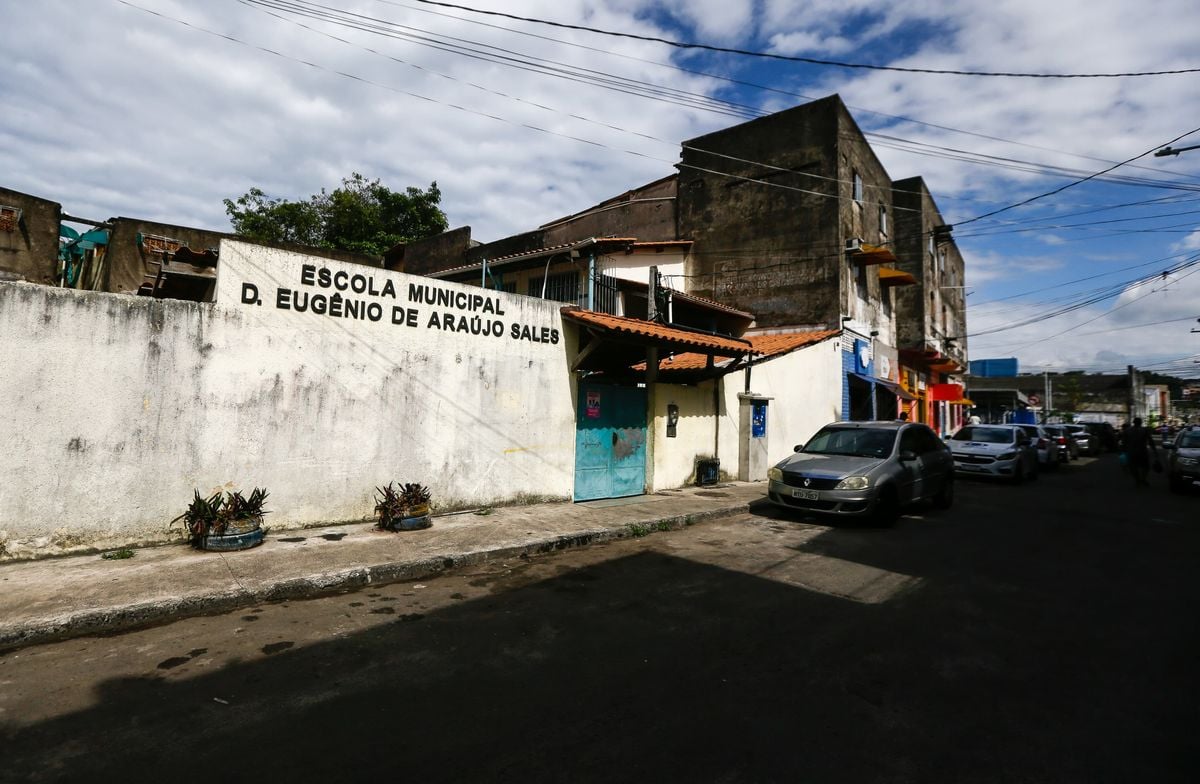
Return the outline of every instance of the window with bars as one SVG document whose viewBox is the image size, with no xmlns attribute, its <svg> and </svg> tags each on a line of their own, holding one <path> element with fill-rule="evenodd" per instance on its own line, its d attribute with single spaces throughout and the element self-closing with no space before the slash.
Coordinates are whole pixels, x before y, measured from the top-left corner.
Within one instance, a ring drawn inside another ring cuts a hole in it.
<svg viewBox="0 0 1200 784">
<path fill-rule="evenodd" d="M 543 280 L 545 291 L 544 297 L 549 300 L 579 304 L 579 273 L 574 269 L 567 272 L 552 274 L 544 278 L 540 277 L 530 279 L 528 291 L 529 296 L 538 297 L 543 297 Z"/>
</svg>

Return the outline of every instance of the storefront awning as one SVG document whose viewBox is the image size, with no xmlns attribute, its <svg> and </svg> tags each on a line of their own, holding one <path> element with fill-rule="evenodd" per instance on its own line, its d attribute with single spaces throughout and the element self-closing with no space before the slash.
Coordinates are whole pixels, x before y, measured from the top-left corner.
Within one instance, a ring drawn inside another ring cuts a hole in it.
<svg viewBox="0 0 1200 784">
<path fill-rule="evenodd" d="M 880 267 L 878 271 L 880 283 L 883 286 L 915 285 L 917 282 L 916 278 L 911 274 L 891 267 Z"/>
<path fill-rule="evenodd" d="M 898 384 L 892 381 L 875 378 L 875 383 L 883 386 L 889 389 L 897 396 L 905 400 L 914 400 L 918 399 Z"/>
<path fill-rule="evenodd" d="M 916 400 L 917 398 L 903 388 L 898 384 L 889 380 L 853 372 L 847 372 L 847 375 L 858 379 L 864 382 L 882 386 L 899 397 L 905 400 Z"/>
<path fill-rule="evenodd" d="M 891 248 L 865 243 L 861 243 L 857 248 L 847 251 L 850 258 L 860 264 L 869 265 L 891 263 L 897 263 L 897 258 Z"/>
<path fill-rule="evenodd" d="M 931 401 L 952 402 L 963 400 L 965 399 L 963 385 L 952 383 L 945 383 L 941 384 L 933 384 L 928 387 L 928 397 Z"/>
</svg>

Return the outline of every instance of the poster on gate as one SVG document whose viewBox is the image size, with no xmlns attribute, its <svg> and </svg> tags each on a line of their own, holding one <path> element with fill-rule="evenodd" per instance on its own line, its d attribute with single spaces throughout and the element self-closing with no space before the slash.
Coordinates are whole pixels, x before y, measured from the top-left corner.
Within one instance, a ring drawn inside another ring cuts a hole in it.
<svg viewBox="0 0 1200 784">
<path fill-rule="evenodd" d="M 601 397 L 599 391 L 588 391 L 586 399 L 586 417 L 590 419 L 596 419 L 600 418 L 600 403 Z"/>
</svg>

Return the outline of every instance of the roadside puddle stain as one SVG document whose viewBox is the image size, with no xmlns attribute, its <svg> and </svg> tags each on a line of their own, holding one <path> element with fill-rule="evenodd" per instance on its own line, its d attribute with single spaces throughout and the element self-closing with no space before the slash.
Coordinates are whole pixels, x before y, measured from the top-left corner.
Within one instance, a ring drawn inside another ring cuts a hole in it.
<svg viewBox="0 0 1200 784">
<path fill-rule="evenodd" d="M 330 541 L 339 541 L 347 535 L 344 533 L 337 533 L 335 534 L 325 534 L 321 535 L 321 538 Z"/>
<path fill-rule="evenodd" d="M 375 609 L 368 611 L 372 614 L 395 614 L 395 608 L 388 606 Z"/>
<path fill-rule="evenodd" d="M 287 538 L 280 538 L 276 541 L 291 543 L 294 543 L 306 541 L 306 537 L 289 537 Z"/>
<path fill-rule="evenodd" d="M 295 642 L 291 641 L 282 641 L 263 646 L 261 652 L 268 655 L 283 651 L 293 647 Z"/>
<path fill-rule="evenodd" d="M 157 666 L 158 669 L 165 670 L 169 670 L 187 663 L 196 657 L 207 653 L 208 648 L 198 648 L 190 650 L 186 656 L 172 657 L 160 662 Z"/>
</svg>

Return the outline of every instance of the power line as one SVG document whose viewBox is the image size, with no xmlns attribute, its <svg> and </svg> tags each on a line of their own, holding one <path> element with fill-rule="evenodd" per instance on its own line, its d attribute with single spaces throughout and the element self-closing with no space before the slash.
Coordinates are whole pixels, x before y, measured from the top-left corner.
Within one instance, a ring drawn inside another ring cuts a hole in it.
<svg viewBox="0 0 1200 784">
<path fill-rule="evenodd" d="M 843 68 L 946 75 L 1059 79 L 1141 77 L 1193 73 L 1200 72 L 1200 68 L 1118 73 L 1039 73 L 975 71 L 888 66 L 811 58 L 732 48 L 692 42 L 682 42 L 664 38 L 612 31 L 586 26 L 558 22 L 494 11 L 485 10 L 433 0 L 414 0 L 425 4 L 446 7 L 473 13 L 502 17 L 510 19 L 560 28 L 589 32 L 601 35 L 665 44 L 676 48 L 700 50 L 777 60 Z"/>
<path fill-rule="evenodd" d="M 663 100 L 690 108 L 713 111 L 745 119 L 765 114 L 752 107 L 616 76 L 592 69 L 582 69 L 545 58 L 519 59 L 528 56 L 511 50 L 423 30 L 300 0 L 238 0 L 246 5 L 270 7 L 356 30 L 410 41 L 442 51 L 546 75 L 658 100 Z M 512 100 L 621 132 L 629 133 L 665 144 L 673 144 L 656 137 L 533 102 L 410 63 L 269 12 L 262 12 L 346 44 L 415 68 Z M 1002 164 L 1003 159 L 879 135 L 883 138 L 947 151 L 952 154 L 928 153 L 953 159 L 976 160 L 959 157 L 977 155 L 980 163 Z M 446 45 L 442 42 L 395 30 L 410 30 L 437 36 L 458 43 Z M 1062 168 L 1014 161 L 1027 167 L 1024 171 L 1039 171 Z M 1155 180 L 1145 180 L 1143 184 L 1166 187 L 1194 188 Z M 457 45 L 464 43 L 504 53 L 496 55 Z M 724 155 L 733 160 L 765 166 L 770 165 Z M 842 181 L 802 172 L 797 172 L 806 176 Z M 717 105 L 729 107 L 732 111 L 718 109 Z M 1123 178 L 1135 183 L 1137 178 Z"/>
<path fill-rule="evenodd" d="M 1135 160 L 1139 159 L 1192 134 L 1200 132 L 1200 127 L 1184 133 L 1165 143 L 1157 145 L 1133 157 L 1109 167 L 1101 171 L 1071 182 L 1050 191 L 1030 197 L 1021 201 L 957 223 L 956 225 L 960 226 L 984 219 L 1056 194 L 1098 177 Z"/>
<path fill-rule="evenodd" d="M 762 91 L 797 98 L 807 102 L 817 99 L 813 96 L 773 86 L 730 77 L 726 75 L 688 68 L 672 63 L 638 57 L 625 53 L 586 45 L 578 42 L 546 36 L 523 30 L 414 6 L 394 0 L 375 0 L 383 4 L 510 33 L 640 63 Z M 1051 152 L 1103 163 L 1113 163 L 1103 158 L 1005 138 L 880 111 L 847 103 L 848 108 L 856 112 L 934 129 L 1042 151 Z M 1160 168 L 1130 165 L 1130 167 L 1148 171 L 1161 172 Z"/>
</svg>

